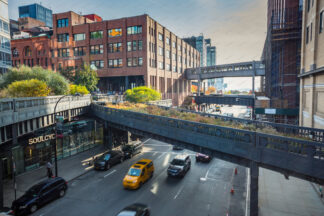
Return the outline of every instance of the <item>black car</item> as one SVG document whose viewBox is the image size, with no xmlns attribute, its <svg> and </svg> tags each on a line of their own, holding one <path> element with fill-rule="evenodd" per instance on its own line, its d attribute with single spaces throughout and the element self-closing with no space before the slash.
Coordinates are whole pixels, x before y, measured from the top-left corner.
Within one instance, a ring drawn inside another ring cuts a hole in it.
<svg viewBox="0 0 324 216">
<path fill-rule="evenodd" d="M 134 204 L 133 204 L 124 208 L 121 212 L 120 212 L 115 216 L 150 216 L 150 212 L 149 207 L 143 204 L 136 203 Z"/>
<path fill-rule="evenodd" d="M 94 161 L 94 168 L 97 170 L 107 170 L 111 168 L 115 164 L 123 162 L 124 158 L 124 155 L 122 151 L 114 150 L 113 151 L 109 151 L 103 154 L 99 157 L 97 157 Z"/>
<path fill-rule="evenodd" d="M 209 163 L 211 161 L 211 157 L 208 155 L 203 154 L 199 153 L 197 153 L 196 156 L 196 162 L 204 162 Z"/>
<path fill-rule="evenodd" d="M 67 189 L 67 182 L 63 178 L 59 177 L 54 177 L 56 178 L 51 178 L 43 181 L 37 184 L 32 187 L 21 197 L 17 200 L 13 201 L 11 209 L 13 210 L 14 215 L 26 215 L 34 212 L 39 208 L 45 204 L 57 198 L 64 196 Z"/>
<path fill-rule="evenodd" d="M 173 145 L 173 150 L 183 150 L 183 148 L 177 145 Z"/>
<path fill-rule="evenodd" d="M 133 141 L 135 142 L 130 142 L 130 143 L 124 146 L 123 147 L 122 149 L 124 153 L 124 157 L 126 158 L 130 158 L 137 154 L 141 153 L 141 152 L 143 148 L 143 143 L 139 141 Z"/>
<path fill-rule="evenodd" d="M 190 168 L 191 164 L 191 161 L 189 156 L 187 155 L 177 155 L 172 161 L 169 166 L 167 172 L 169 177 L 170 176 L 175 176 L 184 177 L 184 176 Z"/>
</svg>

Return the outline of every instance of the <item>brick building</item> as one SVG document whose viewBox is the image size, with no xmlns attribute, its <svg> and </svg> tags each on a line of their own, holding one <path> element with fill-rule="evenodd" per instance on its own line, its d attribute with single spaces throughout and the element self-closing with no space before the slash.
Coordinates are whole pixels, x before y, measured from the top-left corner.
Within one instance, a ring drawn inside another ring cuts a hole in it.
<svg viewBox="0 0 324 216">
<path fill-rule="evenodd" d="M 138 16 L 105 21 L 97 21 L 102 19 L 96 15 L 90 15 L 82 16 L 71 11 L 53 15 L 53 35 L 50 41 L 50 50 L 47 49 L 47 57 L 51 56 L 50 64 L 48 61 L 48 66 L 55 70 L 80 67 L 84 63 L 88 63 L 97 68 L 97 72 L 100 79 L 98 86 L 102 92 L 123 92 L 127 89 L 142 85 L 150 86 L 161 92 L 163 99 L 172 99 L 175 105 L 181 104 L 190 91 L 190 81 L 184 80 L 184 69 L 191 67 L 198 67 L 200 60 L 200 56 L 198 51 L 147 15 L 142 15 Z M 16 41 L 14 39 L 12 49 L 16 48 Z"/>
</svg>

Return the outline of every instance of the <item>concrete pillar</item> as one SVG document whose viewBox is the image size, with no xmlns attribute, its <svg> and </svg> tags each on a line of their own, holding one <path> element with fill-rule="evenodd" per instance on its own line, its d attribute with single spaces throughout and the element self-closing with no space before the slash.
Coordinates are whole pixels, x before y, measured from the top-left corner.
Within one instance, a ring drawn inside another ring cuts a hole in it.
<svg viewBox="0 0 324 216">
<path fill-rule="evenodd" d="M 198 83 L 198 88 L 197 92 L 198 90 L 197 95 L 200 96 L 201 86 L 201 80 L 199 78 Z"/>
<path fill-rule="evenodd" d="M 127 76 L 125 76 L 125 92 L 128 88 L 129 90 L 129 77 Z"/>
<path fill-rule="evenodd" d="M 13 147 L 17 146 L 18 142 L 18 124 L 20 123 L 15 123 L 17 124 L 13 124 L 12 127 L 12 147 Z"/>
<path fill-rule="evenodd" d="M 104 132 L 103 136 L 104 135 L 103 139 L 104 141 L 104 146 L 108 148 L 108 149 L 112 149 L 113 148 L 112 137 L 112 128 L 108 126 L 108 122 L 105 122 L 104 125 L 103 132 Z"/>
<path fill-rule="evenodd" d="M 3 200 L 4 195 L 3 186 L 3 175 L 2 177 L 3 171 L 3 162 L 1 158 L 0 159 L 0 209 L 4 208 L 3 207 L 3 203 L 4 199 Z"/>
<path fill-rule="evenodd" d="M 250 166 L 250 216 L 258 216 L 258 184 L 259 168 L 257 163 L 253 161 L 251 161 Z"/>
</svg>

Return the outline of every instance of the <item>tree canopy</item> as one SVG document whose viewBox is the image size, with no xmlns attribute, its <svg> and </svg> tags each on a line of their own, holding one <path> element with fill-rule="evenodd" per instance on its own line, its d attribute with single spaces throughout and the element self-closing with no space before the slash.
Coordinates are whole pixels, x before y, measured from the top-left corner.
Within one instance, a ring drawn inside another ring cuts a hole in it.
<svg viewBox="0 0 324 216">
<path fill-rule="evenodd" d="M 12 83 L 16 81 L 28 80 L 37 79 L 37 80 L 45 82 L 45 84 L 49 87 L 51 94 L 57 95 L 61 95 L 66 94 L 69 92 L 69 84 L 67 80 L 62 76 L 61 75 L 50 70 L 47 70 L 37 66 L 32 68 L 22 65 L 24 66 L 22 66 L 18 68 L 12 68 L 6 73 L 0 76 L 0 89 L 4 89 L 6 88 Z"/>
<path fill-rule="evenodd" d="M 70 94 L 72 95 L 76 95 L 74 94 L 78 93 L 82 95 L 90 94 L 89 93 L 89 92 L 85 86 L 71 84 L 70 87 Z"/>
<path fill-rule="evenodd" d="M 97 89 L 97 85 L 99 78 L 97 77 L 97 73 L 95 70 L 91 69 L 90 65 L 86 64 L 84 64 L 84 65 L 75 71 L 74 80 L 74 84 L 78 85 L 82 85 L 86 87 L 89 91 L 94 91 Z"/>
<path fill-rule="evenodd" d="M 140 103 L 158 100 L 162 99 L 161 98 L 161 94 L 155 90 L 147 87 L 145 86 L 139 86 L 141 87 L 136 87 L 132 89 L 128 89 L 125 93 L 126 100 L 135 103 Z"/>
</svg>

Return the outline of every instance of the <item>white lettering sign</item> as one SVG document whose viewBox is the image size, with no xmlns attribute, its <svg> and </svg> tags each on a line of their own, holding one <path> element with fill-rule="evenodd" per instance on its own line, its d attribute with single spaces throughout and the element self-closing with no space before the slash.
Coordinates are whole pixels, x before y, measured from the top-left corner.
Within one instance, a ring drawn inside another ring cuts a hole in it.
<svg viewBox="0 0 324 216">
<path fill-rule="evenodd" d="M 276 114 L 276 109 L 265 109 L 265 114 Z"/>
<path fill-rule="evenodd" d="M 50 135 L 45 135 L 29 139 L 29 145 L 30 145 L 42 142 L 49 140 L 55 139 L 55 134 L 48 134 Z"/>
</svg>

